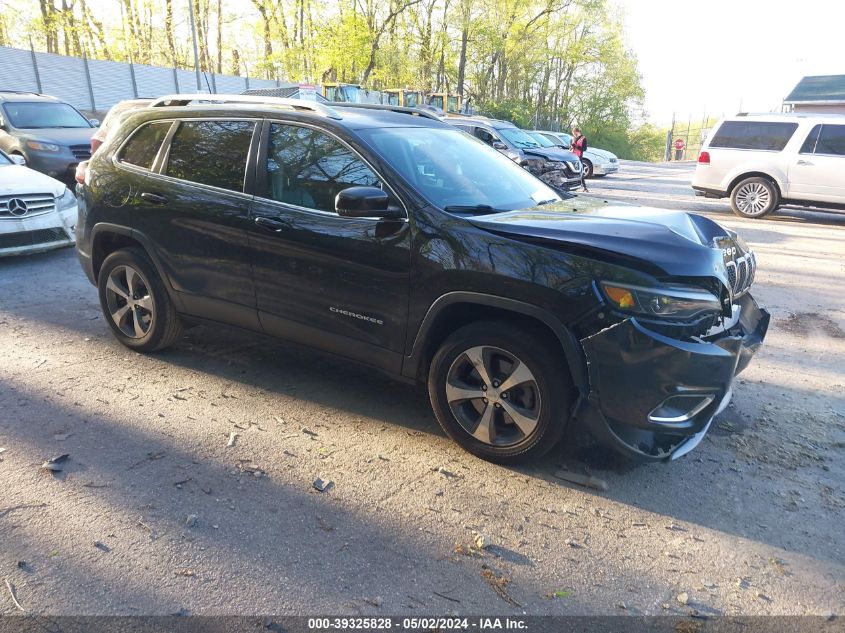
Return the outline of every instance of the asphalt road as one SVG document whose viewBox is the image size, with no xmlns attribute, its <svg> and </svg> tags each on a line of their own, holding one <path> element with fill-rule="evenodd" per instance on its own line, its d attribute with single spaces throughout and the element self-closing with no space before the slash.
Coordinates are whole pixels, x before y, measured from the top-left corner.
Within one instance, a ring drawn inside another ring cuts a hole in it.
<svg viewBox="0 0 845 633">
<path fill-rule="evenodd" d="M 840 217 L 791 212 L 770 221 L 746 222 L 725 213 L 723 204 L 693 200 L 684 184 L 684 168 L 623 165 L 624 173 L 589 183 L 595 195 L 704 210 L 742 233 L 757 251 L 761 270 L 754 292 L 775 316 L 765 347 L 736 385 L 734 402 L 695 452 L 674 463 L 633 467 L 594 447 L 565 444 L 538 463 L 518 468 L 497 467 L 467 455 L 445 438 L 428 407 L 425 391 L 391 381 L 367 369 L 282 343 L 219 328 L 194 327 L 174 349 L 148 357 L 129 352 L 113 339 L 71 250 L 0 261 L 0 448 L 0 576 L 10 581 L 23 608 L 45 614 L 528 614 L 845 614 L 845 291 L 845 228 Z M 607 492 L 582 488 L 554 477 L 562 467 L 605 479 Z M 46 458 L 69 453 L 59 474 L 40 468 Z M 0 581 L 0 614 L 18 612 Z M 474 551 L 473 530 L 485 534 L 492 546 Z M 334 483 L 325 493 L 311 486 L 318 476 Z"/>
</svg>

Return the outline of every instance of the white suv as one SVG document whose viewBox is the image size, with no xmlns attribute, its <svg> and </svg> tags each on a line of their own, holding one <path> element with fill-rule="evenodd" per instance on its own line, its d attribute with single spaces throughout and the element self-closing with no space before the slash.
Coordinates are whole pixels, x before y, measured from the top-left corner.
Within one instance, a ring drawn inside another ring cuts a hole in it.
<svg viewBox="0 0 845 633">
<path fill-rule="evenodd" d="M 730 197 L 733 212 L 741 217 L 762 218 L 783 204 L 840 209 L 845 209 L 845 115 L 795 114 L 740 115 L 722 120 L 710 135 L 701 150 L 692 184 L 697 195 L 715 198 Z"/>
</svg>

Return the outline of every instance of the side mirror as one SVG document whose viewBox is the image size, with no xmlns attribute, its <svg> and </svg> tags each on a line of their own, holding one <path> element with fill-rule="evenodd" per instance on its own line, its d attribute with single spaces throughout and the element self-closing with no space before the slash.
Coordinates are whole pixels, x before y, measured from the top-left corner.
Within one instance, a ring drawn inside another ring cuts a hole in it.
<svg viewBox="0 0 845 633">
<path fill-rule="evenodd" d="M 17 154 L 12 154 L 8 156 L 12 161 L 14 163 L 20 166 L 26 166 L 26 161 L 25 157 L 22 156 Z"/>
<path fill-rule="evenodd" d="M 95 118 L 91 118 L 90 120 L 89 118 L 89 123 L 95 128 L 99 127 L 101 123 L 99 119 Z"/>
<path fill-rule="evenodd" d="M 492 143 L 492 147 L 497 150 L 502 151 L 507 150 L 508 146 L 504 143 L 500 141 L 495 141 Z"/>
<path fill-rule="evenodd" d="M 397 210 L 389 208 L 389 198 L 387 193 L 377 187 L 355 186 L 343 190 L 338 193 L 335 200 L 335 208 L 338 216 L 353 218 L 378 218 L 393 219 L 403 217 Z"/>
</svg>

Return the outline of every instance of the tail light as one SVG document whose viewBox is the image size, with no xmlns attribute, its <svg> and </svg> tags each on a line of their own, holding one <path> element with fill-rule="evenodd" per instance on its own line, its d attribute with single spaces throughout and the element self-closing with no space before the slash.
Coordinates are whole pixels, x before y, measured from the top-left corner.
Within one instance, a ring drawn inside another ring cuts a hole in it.
<svg viewBox="0 0 845 633">
<path fill-rule="evenodd" d="M 705 151 L 701 151 L 698 158 L 698 163 L 708 165 L 710 164 L 710 156 L 709 152 Z"/>
<path fill-rule="evenodd" d="M 78 164 L 75 171 L 75 179 L 77 183 L 81 184 L 85 184 L 85 178 L 87 174 L 88 161 L 83 161 Z"/>
</svg>

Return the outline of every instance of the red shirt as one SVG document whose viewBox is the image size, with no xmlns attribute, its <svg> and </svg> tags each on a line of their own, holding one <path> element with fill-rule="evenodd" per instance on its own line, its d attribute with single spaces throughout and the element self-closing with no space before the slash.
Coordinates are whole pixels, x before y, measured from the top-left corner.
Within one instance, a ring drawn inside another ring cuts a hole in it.
<svg viewBox="0 0 845 633">
<path fill-rule="evenodd" d="M 581 159 L 584 151 L 584 147 L 586 143 L 586 138 L 583 134 L 572 141 L 572 152 Z"/>
</svg>

